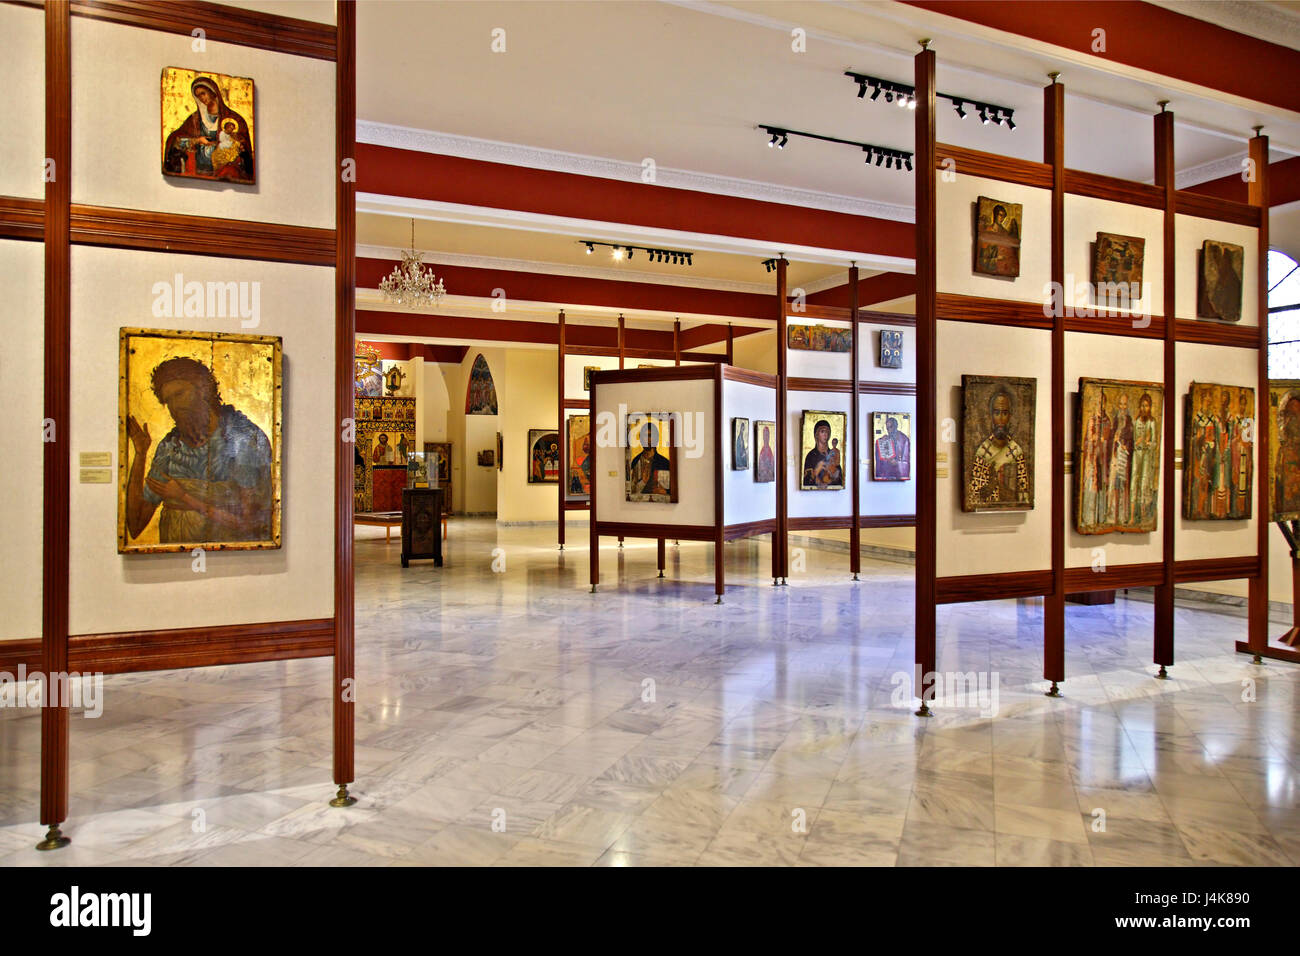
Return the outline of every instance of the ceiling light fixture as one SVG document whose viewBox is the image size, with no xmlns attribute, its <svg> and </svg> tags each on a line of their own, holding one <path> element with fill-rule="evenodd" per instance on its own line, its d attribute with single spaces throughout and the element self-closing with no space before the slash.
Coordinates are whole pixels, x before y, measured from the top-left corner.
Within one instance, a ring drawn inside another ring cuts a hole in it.
<svg viewBox="0 0 1300 956">
<path fill-rule="evenodd" d="M 916 90 L 913 86 L 851 71 L 845 71 L 845 75 L 851 78 L 858 87 L 860 99 L 869 85 L 875 91 L 871 99 L 876 99 L 884 90 L 886 102 L 894 102 L 899 106 L 915 110 L 917 106 Z M 963 119 L 967 114 L 966 106 L 970 106 L 985 116 L 991 114 L 995 123 L 1002 126 L 1003 120 L 1010 131 L 1017 128 L 1012 120 L 1013 109 L 937 91 L 934 96 L 948 100 L 953 104 L 958 117 Z"/>
<path fill-rule="evenodd" d="M 411 247 L 403 252 L 401 264 L 380 282 L 379 288 L 386 299 L 398 305 L 414 307 L 437 307 L 446 293 L 444 283 L 435 276 L 431 268 L 427 270 L 422 263 L 422 255 L 415 249 L 414 222 L 412 218 L 411 223 Z"/>
<path fill-rule="evenodd" d="M 783 143 L 790 136 L 796 136 L 855 147 L 866 153 L 865 163 L 869 164 L 874 154 L 877 166 L 881 165 L 885 157 L 893 157 L 891 168 L 903 169 L 903 160 L 913 156 L 912 152 L 904 151 L 820 134 L 763 125 L 756 128 L 771 136 L 779 135 Z"/>
<path fill-rule="evenodd" d="M 777 260 L 774 258 L 763 260 L 762 263 L 768 273 L 775 271 L 777 267 Z"/>
<path fill-rule="evenodd" d="M 611 251 L 611 258 L 616 261 L 631 260 L 637 251 L 642 251 L 650 262 L 671 262 L 675 264 L 693 265 L 692 253 L 679 250 L 666 250 L 627 244 L 618 244 L 592 240 L 578 240 L 578 244 L 583 247 L 585 254 L 592 255 L 596 246 L 608 247 Z"/>
</svg>

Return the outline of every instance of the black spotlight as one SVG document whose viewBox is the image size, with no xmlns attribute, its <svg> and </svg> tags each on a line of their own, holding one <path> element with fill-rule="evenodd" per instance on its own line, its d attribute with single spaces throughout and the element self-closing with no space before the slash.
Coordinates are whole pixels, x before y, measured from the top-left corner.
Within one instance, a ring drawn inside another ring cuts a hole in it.
<svg viewBox="0 0 1300 956">
<path fill-rule="evenodd" d="M 1009 130 L 1015 130 L 1016 126 L 1012 118 L 1012 111 L 1007 110 L 1006 115 L 1006 124 Z"/>
<path fill-rule="evenodd" d="M 905 164 L 906 168 L 909 172 L 913 170 L 913 166 L 912 161 L 910 157 L 905 159 Z"/>
<path fill-rule="evenodd" d="M 955 103 L 955 110 L 959 118 L 965 118 L 967 114 L 964 108 L 963 101 L 957 100 Z"/>
</svg>

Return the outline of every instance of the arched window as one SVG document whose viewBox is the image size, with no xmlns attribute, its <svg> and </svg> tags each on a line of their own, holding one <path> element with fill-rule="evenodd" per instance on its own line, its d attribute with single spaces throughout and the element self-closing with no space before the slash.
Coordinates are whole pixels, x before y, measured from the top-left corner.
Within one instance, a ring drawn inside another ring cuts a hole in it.
<svg viewBox="0 0 1300 956">
<path fill-rule="evenodd" d="M 1300 264 L 1285 253 L 1271 249 L 1268 254 L 1269 364 L 1269 378 L 1274 379 L 1300 379 Z"/>
</svg>

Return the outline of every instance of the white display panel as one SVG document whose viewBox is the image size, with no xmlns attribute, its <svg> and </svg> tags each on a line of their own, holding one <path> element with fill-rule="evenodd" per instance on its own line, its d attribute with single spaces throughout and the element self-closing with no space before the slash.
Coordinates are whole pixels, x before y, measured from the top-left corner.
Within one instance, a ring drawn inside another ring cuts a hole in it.
<svg viewBox="0 0 1300 956">
<path fill-rule="evenodd" d="M 850 380 L 852 373 L 852 351 L 837 353 L 786 348 L 786 372 L 788 378 L 812 378 Z M 829 329 L 847 330 L 851 326 L 848 322 L 814 319 L 794 312 L 787 316 L 787 325 L 823 326 Z"/>
<path fill-rule="evenodd" d="M 42 9 L 0 4 L 0 36 L 4 37 L 4 56 L 0 57 L 0 87 L 4 92 L 4 109 L 0 113 L 4 128 L 0 136 L 0 195 L 38 199 L 44 196 L 45 130 L 45 65 L 44 61 L 45 19 Z"/>
<path fill-rule="evenodd" d="M 992 326 L 975 323 L 941 321 L 937 323 L 936 407 L 939 430 L 937 450 L 949 457 L 938 469 L 947 469 L 948 478 L 937 478 L 936 571 L 938 577 L 1051 569 L 1050 528 L 1051 369 L 1050 331 Z M 1029 512 L 962 513 L 961 436 L 963 413 L 962 374 L 1028 377 L 1036 379 L 1035 480 L 1035 506 Z M 914 460 L 934 447 L 919 437 L 913 443 Z"/>
<path fill-rule="evenodd" d="M 74 246 L 71 255 L 71 420 L 69 429 L 74 465 L 80 451 L 109 451 L 118 465 L 118 352 L 120 327 L 253 333 L 283 336 L 282 548 L 273 551 L 208 551 L 203 573 L 196 573 L 189 554 L 117 554 L 117 473 L 111 484 L 72 484 L 70 507 L 70 633 L 77 634 L 325 618 L 333 616 L 334 556 L 334 508 L 334 454 L 340 427 L 333 408 L 335 271 L 331 268 Z M 179 272 L 193 280 L 260 282 L 261 323 L 254 329 L 242 329 L 239 318 L 154 317 L 152 287 Z"/>
<path fill-rule="evenodd" d="M 0 598 L 3 602 L 5 623 L 0 629 L 0 641 L 40 638 L 42 630 L 43 490 L 44 346 L 44 244 L 0 239 L 0 275 L 4 275 L 3 348 L 0 352 L 0 399 L 6 412 L 0 418 L 0 439 L 9 459 L 6 484 L 7 516 L 0 526 Z M 77 461 L 74 446 L 72 465 L 75 482 Z"/>
<path fill-rule="evenodd" d="M 917 379 L 916 370 L 916 330 L 914 326 L 892 326 L 863 323 L 859 324 L 859 368 L 858 377 L 860 382 L 885 382 L 915 385 Z M 902 332 L 902 367 L 897 369 L 881 367 L 879 362 L 880 354 L 880 334 L 881 330 Z"/>
<path fill-rule="evenodd" d="M 1145 239 L 1143 277 L 1140 296 L 1128 310 L 1153 315 L 1163 314 L 1163 230 L 1164 210 L 1066 193 L 1064 200 L 1064 227 L 1065 305 L 1078 311 L 1097 310 L 1097 304 L 1090 290 L 1093 248 L 1098 231 Z M 1049 235 L 1045 234 L 1041 238 L 1045 248 L 1050 247 Z"/>
<path fill-rule="evenodd" d="M 1146 534 L 1118 533 L 1086 536 L 1075 531 L 1076 480 L 1079 473 L 1076 446 L 1079 377 L 1155 382 L 1163 381 L 1163 340 L 1068 332 L 1065 336 L 1065 443 L 1073 463 L 1072 474 L 1066 475 L 1066 532 L 1065 567 L 1100 567 L 1099 559 L 1104 560 L 1105 566 L 1158 562 L 1162 560 L 1163 542 L 1162 522 L 1169 519 L 1162 512 L 1158 517 L 1156 530 Z M 1051 392 L 1040 392 L 1045 400 Z M 1161 447 L 1163 456 L 1163 424 Z"/>
<path fill-rule="evenodd" d="M 191 49 L 193 38 L 74 16 L 71 29 L 72 115 L 72 202 L 106 206 L 327 228 L 335 227 L 335 63 L 207 40 L 205 53 L 197 54 Z M 171 66 L 252 78 L 255 90 L 254 143 L 256 185 L 227 185 L 161 174 L 160 79 L 162 69 Z"/>
<path fill-rule="evenodd" d="M 1176 448 L 1184 451 L 1184 467 L 1175 471 L 1175 502 L 1176 522 L 1175 555 L 1177 560 L 1253 556 L 1257 552 L 1258 492 L 1259 471 L 1255 468 L 1251 495 L 1252 517 L 1247 520 L 1188 520 L 1183 517 L 1183 482 L 1186 466 L 1185 405 L 1191 382 L 1251 387 L 1256 393 L 1256 418 L 1267 425 L 1267 396 L 1258 395 L 1257 354 L 1255 350 L 1190 343 L 1177 343 L 1175 372 L 1177 384 Z M 1261 427 L 1259 434 L 1267 437 L 1267 431 Z M 1289 558 L 1285 566 L 1289 572 Z"/>
<path fill-rule="evenodd" d="M 916 395 L 875 394 L 867 393 L 859 396 L 861 446 L 858 456 L 859 467 L 858 472 L 862 482 L 859 495 L 859 513 L 864 516 L 885 515 L 914 515 L 916 503 L 916 466 L 917 462 L 916 421 Z M 904 481 L 872 479 L 872 465 L 874 454 L 871 424 L 872 412 L 894 412 L 908 415 L 911 434 L 911 461 L 910 478 Z"/>
<path fill-rule="evenodd" d="M 1176 317 L 1182 319 L 1197 319 L 1198 278 L 1200 270 L 1199 255 L 1206 239 L 1237 244 L 1243 246 L 1242 293 L 1242 307 L 1241 320 L 1233 325 L 1258 327 L 1258 290 L 1255 278 L 1258 274 L 1259 262 L 1258 230 L 1253 227 L 1184 215 L 1177 215 L 1175 221 L 1176 283 L 1175 291 Z"/>
<path fill-rule="evenodd" d="M 1046 288 L 1050 282 L 1050 191 L 986 178 L 961 174 L 959 166 L 955 174 L 936 171 L 937 192 L 936 199 L 937 235 L 942 237 L 936 249 L 936 282 L 937 292 L 1039 303 L 1046 301 Z M 1020 255 L 1020 276 L 1013 279 L 977 274 L 973 271 L 975 205 L 979 196 L 1021 204 L 1023 208 Z M 945 176 L 951 176 L 953 181 L 945 181 Z"/>
<path fill-rule="evenodd" d="M 787 416 L 786 426 L 787 512 L 788 518 L 823 517 L 842 517 L 848 519 L 852 516 L 852 487 L 858 470 L 847 466 L 861 453 L 852 446 L 851 421 L 851 395 L 846 392 L 818 392 L 788 391 L 786 400 Z M 803 490 L 799 488 L 802 469 L 801 428 L 802 413 L 806 410 L 843 412 L 845 416 L 845 441 L 848 453 L 844 456 L 845 468 L 845 487 L 841 490 Z"/>
<path fill-rule="evenodd" d="M 634 382 L 601 385 L 597 390 L 598 403 L 591 428 L 597 442 L 594 475 L 596 520 L 607 522 L 650 523 L 671 526 L 713 525 L 715 520 L 714 496 L 718 422 L 714 410 L 714 380 L 710 378 L 693 380 Z M 626 461 L 626 415 L 641 412 L 676 412 L 682 414 L 676 437 L 678 456 L 676 477 L 680 500 L 672 503 L 626 501 L 625 467 Z M 613 435 L 601 430 L 605 422 L 614 422 Z M 617 441 L 617 446 L 606 445 L 606 440 Z"/>
<path fill-rule="evenodd" d="M 774 519 L 776 514 L 776 480 L 761 483 L 754 480 L 754 469 L 761 446 L 755 441 L 754 423 L 760 420 L 776 422 L 776 390 L 762 385 L 723 379 L 723 409 L 722 422 L 724 523 L 729 525 Z M 745 470 L 733 470 L 733 418 L 748 418 L 747 434 L 750 451 L 750 467 Z M 776 436 L 773 428 L 772 447 L 775 456 Z"/>
<path fill-rule="evenodd" d="M 594 356 L 569 353 L 564 356 L 564 399 L 569 400 L 589 400 L 590 394 L 584 387 L 584 367 L 593 366 L 603 371 L 619 369 L 619 359 L 615 356 Z M 629 363 L 629 367 L 636 367 Z"/>
</svg>

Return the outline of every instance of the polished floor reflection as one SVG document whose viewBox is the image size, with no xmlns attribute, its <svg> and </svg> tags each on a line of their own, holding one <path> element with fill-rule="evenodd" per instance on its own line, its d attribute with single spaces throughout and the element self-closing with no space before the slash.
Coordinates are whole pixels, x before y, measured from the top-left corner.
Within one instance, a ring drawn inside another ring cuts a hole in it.
<svg viewBox="0 0 1300 956">
<path fill-rule="evenodd" d="M 1043 697 L 1040 606 L 1032 601 L 947 607 L 941 615 L 940 656 L 946 695 L 929 721 L 912 716 L 911 568 L 869 560 L 861 583 L 849 582 L 843 553 L 796 551 L 789 587 L 771 588 L 767 546 L 752 541 L 729 545 L 727 601 L 713 605 L 711 547 L 670 545 L 667 578 L 657 579 L 653 541 L 605 548 L 601 593 L 588 594 L 585 527 L 576 528 L 576 550 L 557 555 L 553 527 L 499 528 L 489 520 L 452 523 L 445 568 L 419 561 L 404 571 L 381 530 L 362 529 L 357 542 L 357 807 L 332 810 L 328 659 L 107 677 L 102 718 L 71 718 L 71 847 L 38 854 L 39 717 L 35 711 L 0 708 L 0 865 L 137 864 L 180 865 L 1025 865 L 1292 865 L 1300 863 L 1300 668 L 1273 662 L 1259 668 L 1231 650 L 1245 619 L 1206 608 L 1178 609 L 1178 661 L 1168 682 L 1152 679 L 1150 603 L 1069 608 L 1065 698 Z"/>
</svg>

